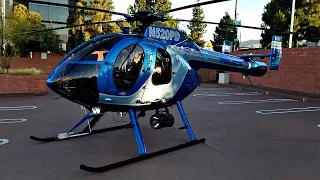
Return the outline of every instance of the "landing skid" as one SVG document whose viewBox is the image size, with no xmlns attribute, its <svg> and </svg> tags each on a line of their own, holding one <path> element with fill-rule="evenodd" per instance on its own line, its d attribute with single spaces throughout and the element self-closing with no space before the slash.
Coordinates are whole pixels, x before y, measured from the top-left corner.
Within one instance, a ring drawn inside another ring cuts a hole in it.
<svg viewBox="0 0 320 180">
<path fill-rule="evenodd" d="M 144 111 L 138 115 L 136 110 L 129 110 L 130 120 L 131 118 L 131 123 L 124 125 L 118 126 L 102 129 L 95 130 L 91 130 L 104 114 L 95 114 L 90 112 L 82 119 L 71 129 L 68 132 L 59 134 L 55 137 L 43 138 L 36 137 L 34 136 L 30 136 L 31 139 L 36 141 L 49 142 L 53 141 L 62 140 L 94 134 L 110 131 L 128 128 L 133 128 L 134 134 L 138 149 L 140 155 L 134 158 L 129 159 L 115 163 L 104 166 L 98 167 L 92 167 L 84 165 L 80 165 L 80 169 L 90 172 L 104 172 L 109 170 L 127 165 L 161 155 L 198 144 L 205 142 L 205 139 L 196 139 L 193 133 L 190 125 L 184 112 L 181 102 L 176 103 L 184 125 L 184 127 L 180 129 L 186 129 L 190 140 L 189 142 L 168 148 L 159 151 L 148 153 L 140 130 L 140 126 L 138 120 L 140 116 L 144 116 Z M 71 132 L 75 129 L 90 118 L 93 118 L 87 126 L 82 132 L 76 133 Z"/>
<path fill-rule="evenodd" d="M 95 115 L 90 112 L 72 128 L 72 129 L 65 133 L 58 134 L 57 136 L 53 137 L 44 138 L 32 136 L 30 136 L 30 139 L 37 141 L 44 142 L 50 142 L 55 141 L 66 140 L 72 138 L 80 137 L 89 135 L 101 133 L 109 131 L 119 130 L 122 129 L 133 128 L 133 127 L 130 123 L 125 125 L 117 126 L 106 128 L 101 129 L 93 130 L 92 129 L 101 118 L 104 114 L 101 114 Z M 93 118 L 87 126 L 81 132 L 77 133 L 76 133 L 71 132 L 87 120 L 91 118 Z"/>
<path fill-rule="evenodd" d="M 138 116 L 136 111 L 132 110 L 129 111 L 131 122 L 132 126 L 133 124 L 134 133 L 140 156 L 111 164 L 105 166 L 97 167 L 93 167 L 85 165 L 80 165 L 80 169 L 90 172 L 103 172 L 120 167 L 131 164 L 148 159 L 175 151 L 181 149 L 205 142 L 205 138 L 201 139 L 196 139 L 193 133 L 190 125 L 184 112 L 181 102 L 177 102 L 177 106 L 184 124 L 185 125 L 183 129 L 186 129 L 188 134 L 191 141 L 190 141 L 186 143 L 175 146 L 158 151 L 150 153 L 147 153 L 147 150 L 144 143 L 140 129 L 140 126 L 138 122 Z"/>
<path fill-rule="evenodd" d="M 134 158 L 129 159 L 112 164 L 104 166 L 98 167 L 91 167 L 84 165 L 80 165 L 80 169 L 90 172 L 104 172 L 113 169 L 121 167 L 127 165 L 131 164 L 158 156 L 172 152 L 178 150 L 195 145 L 201 143 L 205 142 L 205 141 L 204 137 L 203 139 L 195 140 L 182 144 L 165 149 L 158 151 L 142 155 L 138 156 Z"/>
<path fill-rule="evenodd" d="M 130 124 L 125 124 L 127 125 L 116 126 L 108 128 L 98 129 L 97 130 L 93 130 L 90 132 L 83 132 L 72 134 L 66 134 L 66 138 L 59 138 L 59 135 L 58 135 L 55 137 L 42 138 L 33 136 L 30 136 L 30 139 L 37 141 L 46 142 L 56 141 L 60 140 L 64 140 L 72 138 L 80 137 L 88 135 L 101 133 L 111 131 L 130 128 L 134 127 Z M 62 135 L 61 133 L 60 135 Z"/>
</svg>

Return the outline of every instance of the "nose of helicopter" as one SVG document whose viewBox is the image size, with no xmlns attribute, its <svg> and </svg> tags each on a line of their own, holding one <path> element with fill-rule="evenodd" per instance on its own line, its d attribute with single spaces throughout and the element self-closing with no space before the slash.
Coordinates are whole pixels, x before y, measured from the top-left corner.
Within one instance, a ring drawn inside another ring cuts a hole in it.
<svg viewBox="0 0 320 180">
<path fill-rule="evenodd" d="M 74 102 L 87 106 L 92 106 L 96 105 L 99 96 L 97 84 L 97 81 L 99 69 L 99 64 L 87 64 L 67 63 L 63 63 L 60 67 L 53 71 L 49 76 L 47 80 L 47 86 L 53 91 L 65 98 Z"/>
</svg>

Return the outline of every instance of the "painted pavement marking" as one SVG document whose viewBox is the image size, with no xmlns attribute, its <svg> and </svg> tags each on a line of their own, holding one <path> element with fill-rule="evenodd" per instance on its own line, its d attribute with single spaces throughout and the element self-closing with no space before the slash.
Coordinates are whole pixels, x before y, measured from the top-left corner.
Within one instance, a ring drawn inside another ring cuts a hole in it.
<svg viewBox="0 0 320 180">
<path fill-rule="evenodd" d="M 7 139 L 0 139 L 0 146 L 8 143 L 10 141 Z"/>
<path fill-rule="evenodd" d="M 192 96 L 204 96 L 208 97 L 215 96 L 239 96 L 254 95 L 260 95 L 264 93 L 254 92 L 247 92 L 245 93 L 224 93 L 208 94 L 195 94 Z"/>
<path fill-rule="evenodd" d="M 0 119 L 0 124 L 3 123 L 3 124 L 12 123 L 18 123 L 23 122 L 28 120 L 24 118 L 17 118 L 15 119 Z"/>
<path fill-rule="evenodd" d="M 223 90 L 233 90 L 229 88 L 224 88 L 220 87 L 218 88 L 203 88 L 195 89 L 195 91 L 210 91 Z"/>
<path fill-rule="evenodd" d="M 30 110 L 38 108 L 35 106 L 17 106 L 15 107 L 0 107 L 0 111 L 4 111 L 17 110 Z M 0 123 L 17 123 L 26 121 L 28 119 L 22 118 L 17 118 L 15 119 L 0 119 Z M 0 146 L 8 143 L 10 141 L 7 139 L 0 139 Z"/>
<path fill-rule="evenodd" d="M 220 104 L 230 104 L 234 105 L 243 104 L 250 104 L 265 103 L 270 103 L 285 102 L 293 102 L 298 101 L 300 100 L 286 99 L 266 99 L 264 100 L 252 100 L 236 101 L 227 101 L 217 102 Z"/>
<path fill-rule="evenodd" d="M 311 112 L 320 111 L 320 107 L 305 107 L 301 108 L 296 108 L 280 109 L 264 110 L 260 110 L 256 111 L 256 113 L 263 114 L 277 114 L 292 113 L 307 112 Z"/>
<path fill-rule="evenodd" d="M 224 89 L 222 88 L 198 88 L 200 89 L 195 89 L 195 91 L 209 91 L 213 90 Z"/>
<path fill-rule="evenodd" d="M 38 108 L 35 106 L 17 106 L 15 107 L 0 107 L 0 111 L 4 111 L 15 110 L 29 110 Z"/>
</svg>

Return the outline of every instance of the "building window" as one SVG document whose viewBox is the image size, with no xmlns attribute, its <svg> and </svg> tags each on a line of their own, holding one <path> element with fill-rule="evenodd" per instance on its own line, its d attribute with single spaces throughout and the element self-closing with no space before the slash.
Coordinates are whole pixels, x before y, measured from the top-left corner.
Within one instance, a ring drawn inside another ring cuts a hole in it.
<svg viewBox="0 0 320 180">
<path fill-rule="evenodd" d="M 29 10 L 32 11 L 40 13 L 41 17 L 42 15 L 42 20 L 45 21 L 61 22 L 66 24 L 67 23 L 68 13 L 68 8 L 62 7 L 53 6 L 49 5 L 42 5 L 34 3 L 29 3 Z M 51 2 L 50 0 L 49 2 Z"/>
<path fill-rule="evenodd" d="M 49 21 L 58 21 L 58 8 L 53 6 L 49 6 Z"/>
<path fill-rule="evenodd" d="M 56 3 L 63 4 L 69 4 L 69 0 L 52 0 L 55 1 Z"/>
<path fill-rule="evenodd" d="M 134 44 L 127 47 L 121 51 L 116 60 L 114 65 L 113 76 L 115 86 L 121 90 L 128 90 L 133 87 L 136 82 L 138 79 L 140 72 L 142 68 L 144 57 L 144 52 L 142 48 L 138 45 Z"/>
<path fill-rule="evenodd" d="M 67 22 L 68 14 L 68 9 L 66 8 L 58 8 L 58 12 L 57 17 L 58 15 L 57 20 L 59 22 Z"/>
<path fill-rule="evenodd" d="M 30 3 L 29 6 L 29 11 L 39 12 L 39 5 L 38 4 Z"/>
<path fill-rule="evenodd" d="M 166 50 L 162 49 L 158 49 L 157 52 L 156 61 L 153 74 L 152 77 L 152 82 L 154 85 L 158 85 L 167 84 L 171 81 L 172 68 L 172 64 L 170 55 Z"/>
<path fill-rule="evenodd" d="M 5 15 L 6 17 L 10 14 L 13 2 L 12 0 L 6 0 L 5 3 Z"/>
<path fill-rule="evenodd" d="M 49 21 L 49 7 L 45 5 L 38 5 L 39 9 L 39 11 L 38 11 L 41 15 L 42 16 L 42 20 L 47 21 Z"/>
</svg>

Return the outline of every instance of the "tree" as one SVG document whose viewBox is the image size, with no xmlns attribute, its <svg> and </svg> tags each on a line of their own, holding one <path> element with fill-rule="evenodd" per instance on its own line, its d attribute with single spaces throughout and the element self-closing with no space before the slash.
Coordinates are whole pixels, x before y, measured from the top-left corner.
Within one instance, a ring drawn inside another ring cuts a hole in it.
<svg viewBox="0 0 320 180">
<path fill-rule="evenodd" d="M 304 39 L 311 42 L 316 42 L 317 44 L 320 40 L 320 1 L 318 0 L 308 0 L 310 1 L 304 3 L 304 8 L 301 8 L 301 14 L 303 14 L 305 15 L 301 18 L 299 26 L 300 24 L 299 34 L 302 36 L 298 39 Z"/>
<path fill-rule="evenodd" d="M 100 23 L 102 24 L 97 24 L 91 25 L 81 26 L 70 28 L 71 32 L 71 37 L 69 43 L 71 43 L 71 49 L 75 46 L 96 36 L 107 33 L 116 32 L 121 32 L 121 29 L 114 23 L 104 23 L 106 24 Z M 112 17 L 112 14 L 98 11 L 80 9 L 76 9 L 75 12 L 68 17 L 67 22 L 68 26 L 71 25 L 78 25 L 88 23 L 103 22 L 110 21 Z M 109 0 L 90 0 L 89 2 L 85 0 L 79 0 L 75 5 L 82 7 L 87 7 L 99 9 L 114 10 L 113 2 Z"/>
<path fill-rule="evenodd" d="M 36 33 L 23 35 L 11 36 L 7 36 L 6 40 L 9 44 L 11 48 L 13 48 L 23 57 L 27 56 L 31 52 L 48 52 L 46 51 L 61 53 L 62 51 L 61 41 L 55 31 L 45 31 L 47 32 Z M 26 6 L 22 5 L 23 4 L 14 5 L 13 10 L 9 14 L 6 23 L 6 34 L 9 35 L 16 34 L 33 31 L 44 30 L 49 29 L 40 23 L 42 18 L 40 14 L 35 12 L 29 12 Z"/>
<path fill-rule="evenodd" d="M 132 14 L 137 12 L 141 10 L 147 10 L 155 12 L 162 12 L 168 10 L 170 10 L 172 5 L 170 1 L 171 0 L 135 0 L 135 2 L 133 6 L 130 5 L 127 11 L 128 11 L 129 14 Z M 178 22 L 168 20 L 170 21 L 160 22 L 156 22 L 153 24 L 157 25 L 169 27 L 173 28 L 177 28 L 178 26 Z M 137 28 L 137 27 L 140 23 L 137 24 L 137 22 L 133 22 L 131 23 L 130 24 L 130 28 L 132 31 Z M 170 19 L 173 19 L 171 18 L 173 17 L 168 14 L 164 15 L 164 16 Z"/>
<path fill-rule="evenodd" d="M 199 46 L 204 47 L 205 43 L 205 42 L 203 39 L 203 35 L 206 31 L 207 24 L 203 23 L 195 22 L 190 22 L 188 26 L 187 27 L 189 28 L 190 32 L 190 36 Z M 193 8 L 193 18 L 190 20 L 195 21 L 199 21 L 203 22 L 205 18 L 203 10 L 200 6 L 198 6 Z M 199 0 L 197 0 L 197 3 L 199 3 Z"/>
<path fill-rule="evenodd" d="M 310 27 L 316 27 L 316 29 L 320 27 L 320 0 L 296 0 L 296 7 L 294 25 L 294 32 L 297 32 L 293 36 L 293 46 L 298 47 L 298 41 L 303 40 L 313 41 L 320 38 L 316 36 L 310 36 Z M 292 6 L 292 1 L 284 0 L 273 0 L 264 7 L 264 11 L 262 14 L 262 19 L 263 23 L 261 26 L 265 28 L 275 29 L 281 31 L 290 31 L 291 16 Z M 289 35 L 278 34 L 278 33 L 267 30 L 261 33 L 262 40 L 261 38 L 260 42 L 264 48 L 269 48 L 273 35 L 283 35 L 283 46 L 288 48 Z"/>
<path fill-rule="evenodd" d="M 219 24 L 216 28 L 214 35 L 214 41 L 211 41 L 214 50 L 217 51 L 221 52 L 222 50 L 222 45 L 224 40 L 228 40 L 231 42 L 235 41 L 235 44 L 237 48 L 239 45 L 239 41 L 236 40 L 235 39 L 237 39 L 237 28 L 234 28 L 234 26 L 226 25 L 223 24 L 234 24 L 234 22 L 232 18 L 230 16 L 228 12 L 225 12 L 225 14 L 221 19 Z"/>
</svg>

